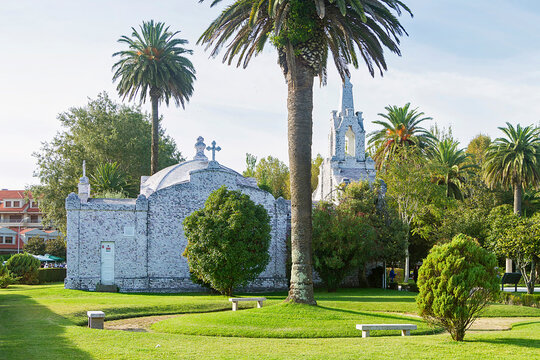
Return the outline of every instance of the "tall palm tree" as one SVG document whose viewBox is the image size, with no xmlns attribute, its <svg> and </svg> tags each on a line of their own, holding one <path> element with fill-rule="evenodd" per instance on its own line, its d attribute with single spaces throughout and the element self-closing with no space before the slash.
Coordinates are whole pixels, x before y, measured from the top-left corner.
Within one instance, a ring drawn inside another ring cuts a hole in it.
<svg viewBox="0 0 540 360">
<path fill-rule="evenodd" d="M 330 51 L 341 78 L 349 77 L 348 64 L 358 67 L 359 58 L 363 60 L 372 76 L 377 68 L 381 73 L 387 68 L 384 56 L 384 47 L 399 55 L 399 37 L 406 33 L 395 14 L 400 15 L 402 10 L 410 11 L 400 0 L 235 0 L 212 22 L 198 41 L 211 49 L 211 55 L 216 56 L 222 48 L 226 47 L 223 61 L 231 64 L 236 58 L 236 65 L 246 67 L 254 55 L 260 54 L 268 40 L 277 48 L 278 60 L 288 85 L 288 133 L 291 199 L 291 256 L 292 260 L 291 279 L 288 301 L 301 303 L 316 304 L 313 293 L 311 243 L 311 158 L 313 91 L 314 77 L 318 76 L 321 84 L 325 84 L 328 56 Z M 213 0 L 213 6 L 222 0 Z"/>
<path fill-rule="evenodd" d="M 451 139 L 445 139 L 438 142 L 434 148 L 428 152 L 430 160 L 434 162 L 438 171 L 433 180 L 440 185 L 446 186 L 446 193 L 448 197 L 453 197 L 461 201 L 464 197 L 462 190 L 468 177 L 474 175 L 474 169 L 478 167 L 469 161 L 469 155 L 462 149 L 458 149 L 459 143 Z"/>
<path fill-rule="evenodd" d="M 521 210 L 522 192 L 523 188 L 536 187 L 540 186 L 540 142 L 539 129 L 531 125 L 524 128 L 519 124 L 514 128 L 509 122 L 506 128 L 498 127 L 506 136 L 506 138 L 497 138 L 488 148 L 484 165 L 484 179 L 489 187 L 493 188 L 499 185 L 505 188 L 512 188 L 514 195 L 514 213 L 521 217 Z"/>
<path fill-rule="evenodd" d="M 374 124 L 382 125 L 382 129 L 374 131 L 369 134 L 368 144 L 374 154 L 374 159 L 379 170 L 386 161 L 401 147 L 415 145 L 420 149 L 424 149 L 434 145 L 435 137 L 428 131 L 419 125 L 424 121 L 431 120 L 433 118 L 424 116 L 424 112 L 419 112 L 418 109 L 410 109 L 410 103 L 406 103 L 403 107 L 393 106 L 389 106 L 385 107 L 386 112 L 377 114 L 386 120 L 373 121 Z"/>
<path fill-rule="evenodd" d="M 139 95 L 141 102 L 145 102 L 149 95 L 152 106 L 152 133 L 151 156 L 151 174 L 158 172 L 159 124 L 158 105 L 164 101 L 168 107 L 170 98 L 174 100 L 176 105 L 185 108 L 185 104 L 193 94 L 193 83 L 195 79 L 195 70 L 190 60 L 182 55 L 193 53 L 183 47 L 189 41 L 175 37 L 180 31 L 173 32 L 163 23 L 151 20 L 140 25 L 140 33 L 132 27 L 132 37 L 122 36 L 117 42 L 127 44 L 128 49 L 114 53 L 113 56 L 119 56 L 120 60 L 113 65 L 114 76 L 113 81 L 119 80 L 117 90 L 120 96 L 126 97 L 131 101 Z"/>
</svg>

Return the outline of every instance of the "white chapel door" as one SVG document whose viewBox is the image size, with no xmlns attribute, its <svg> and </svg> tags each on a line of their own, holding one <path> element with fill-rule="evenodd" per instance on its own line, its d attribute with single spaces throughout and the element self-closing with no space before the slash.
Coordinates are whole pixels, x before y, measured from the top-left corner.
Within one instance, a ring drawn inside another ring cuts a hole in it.
<svg viewBox="0 0 540 360">
<path fill-rule="evenodd" d="M 114 242 L 101 242 L 101 284 L 106 285 L 114 285 Z"/>
</svg>

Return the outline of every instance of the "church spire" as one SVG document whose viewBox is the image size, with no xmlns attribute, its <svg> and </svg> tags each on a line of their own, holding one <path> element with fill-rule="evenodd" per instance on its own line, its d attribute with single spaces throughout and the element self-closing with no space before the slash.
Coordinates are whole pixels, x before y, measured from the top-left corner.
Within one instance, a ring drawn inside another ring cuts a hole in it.
<svg viewBox="0 0 540 360">
<path fill-rule="evenodd" d="M 346 76 L 344 82 L 343 82 L 341 98 L 341 112 L 344 116 L 346 113 L 346 109 L 351 109 L 351 114 L 354 110 L 354 106 L 352 89 L 352 85 L 348 76 Z"/>
</svg>

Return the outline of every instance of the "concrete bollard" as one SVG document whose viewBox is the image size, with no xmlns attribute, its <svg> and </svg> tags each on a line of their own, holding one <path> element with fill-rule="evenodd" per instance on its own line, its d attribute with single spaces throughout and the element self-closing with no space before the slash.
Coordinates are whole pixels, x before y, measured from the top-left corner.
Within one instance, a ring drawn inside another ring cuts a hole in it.
<svg viewBox="0 0 540 360">
<path fill-rule="evenodd" d="M 88 326 L 89 328 L 98 329 L 103 329 L 104 327 L 104 323 L 105 313 L 101 311 L 87 311 L 88 321 Z"/>
</svg>

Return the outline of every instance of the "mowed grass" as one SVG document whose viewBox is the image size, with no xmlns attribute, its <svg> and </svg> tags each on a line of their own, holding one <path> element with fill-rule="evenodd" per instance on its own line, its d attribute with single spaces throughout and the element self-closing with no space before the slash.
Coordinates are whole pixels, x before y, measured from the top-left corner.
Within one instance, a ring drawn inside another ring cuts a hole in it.
<svg viewBox="0 0 540 360">
<path fill-rule="evenodd" d="M 206 336 L 156 332 L 145 333 L 118 331 L 96 330 L 76 325 L 86 321 L 85 310 L 105 310 L 107 318 L 174 313 L 186 314 L 178 318 L 202 316 L 201 312 L 212 311 L 208 316 L 233 315 L 226 297 L 201 294 L 150 295 L 144 294 L 107 294 L 65 290 L 59 285 L 16 286 L 0 290 L 0 359 L 196 359 L 255 359 L 389 359 L 537 359 L 540 351 L 540 321 L 529 321 L 516 325 L 509 331 L 472 332 L 467 334 L 463 343 L 452 342 L 448 334 L 420 335 L 422 330 L 409 337 L 393 336 L 377 336 L 367 339 L 347 337 L 335 338 L 263 338 Z M 332 294 L 317 292 L 320 310 L 297 310 L 304 315 L 299 315 L 294 326 L 310 323 L 310 316 L 316 316 L 315 322 L 326 324 L 353 316 L 352 327 L 360 316 L 400 316 L 395 313 L 415 312 L 414 294 L 377 290 L 345 290 Z M 255 319 L 251 314 L 267 312 L 277 318 L 285 314 L 290 320 L 297 309 L 281 304 L 285 294 L 265 294 L 269 299 L 262 309 L 250 309 L 238 311 L 234 315 Z M 538 309 L 500 305 L 490 309 L 494 316 L 540 316 Z M 251 308 L 254 304 L 244 304 L 243 308 Z M 267 327 L 255 322 L 251 325 Z M 356 318 L 355 312 L 364 313 Z M 393 314 L 380 314 L 391 310 Z"/>
<path fill-rule="evenodd" d="M 195 314 L 187 316 L 181 316 L 158 322 L 151 327 L 153 331 L 191 335 L 282 338 L 354 337 L 361 337 L 361 331 L 356 330 L 356 324 L 391 323 L 405 323 L 416 324 L 418 329 L 414 334 L 432 334 L 436 332 L 431 329 L 418 318 L 400 316 L 382 313 L 355 311 L 324 306 L 324 301 L 319 301 L 319 307 L 297 304 L 282 304 L 264 307 L 260 309 L 255 308 L 234 312 L 230 311 L 218 313 Z M 400 336 L 400 331 L 373 331 L 371 336 L 393 335 Z"/>
</svg>

